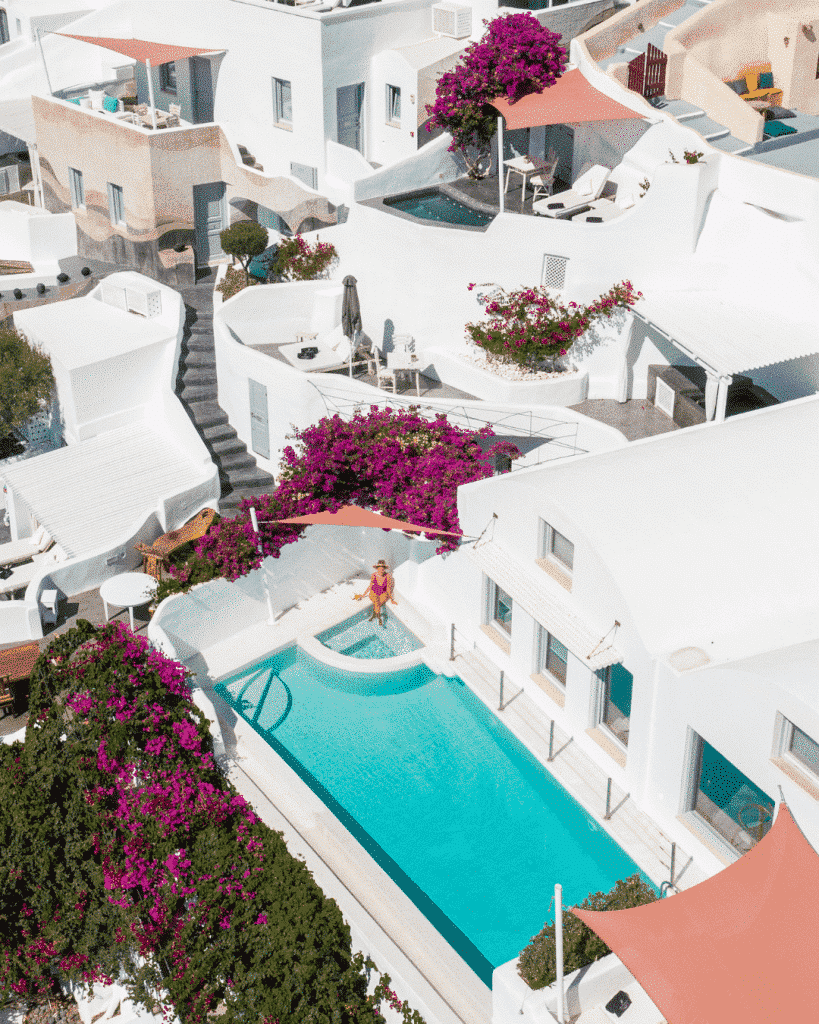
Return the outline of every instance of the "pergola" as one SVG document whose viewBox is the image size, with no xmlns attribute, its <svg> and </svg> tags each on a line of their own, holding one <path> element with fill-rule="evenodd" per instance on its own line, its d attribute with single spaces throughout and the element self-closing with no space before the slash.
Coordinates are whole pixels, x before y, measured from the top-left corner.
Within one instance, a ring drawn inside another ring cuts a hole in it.
<svg viewBox="0 0 819 1024">
<path fill-rule="evenodd" d="M 740 859 L 711 878 L 677 895 L 637 908 L 606 912 L 573 908 L 572 913 L 595 931 L 622 961 L 670 1023 L 677 1024 L 709 1024 L 738 1021 L 747 1024 L 814 1020 L 819 1006 L 819 976 L 813 955 L 819 941 L 819 857 L 799 828 L 784 801 L 768 834 Z"/>
<path fill-rule="evenodd" d="M 156 66 L 201 55 L 224 52 L 220 49 L 182 46 L 177 44 L 168 44 L 133 38 L 101 37 L 66 33 L 56 34 L 109 49 L 131 58 L 146 66 L 147 72 L 150 105 L 153 129 L 156 129 L 156 112 L 151 71 L 152 66 Z"/>
<path fill-rule="evenodd" d="M 624 119 L 643 119 L 644 115 L 622 104 L 594 88 L 583 75 L 580 70 L 575 68 L 565 73 L 543 91 L 525 96 L 513 103 L 501 96 L 489 102 L 498 112 L 498 165 L 500 212 L 504 213 L 504 198 L 502 165 L 504 119 L 509 130 L 565 123 L 585 123 Z"/>
</svg>

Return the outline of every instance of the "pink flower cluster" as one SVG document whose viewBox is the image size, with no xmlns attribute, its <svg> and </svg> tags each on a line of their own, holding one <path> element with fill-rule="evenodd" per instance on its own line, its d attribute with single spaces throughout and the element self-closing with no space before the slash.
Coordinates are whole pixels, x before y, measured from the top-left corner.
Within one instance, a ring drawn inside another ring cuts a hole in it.
<svg viewBox="0 0 819 1024">
<path fill-rule="evenodd" d="M 585 308 L 571 301 L 566 307 L 542 287 L 521 288 L 511 292 L 499 289 L 486 298 L 479 297 L 485 307 L 487 318 L 479 323 L 468 323 L 465 328 L 468 339 L 503 360 L 534 368 L 544 359 L 565 355 L 574 343 L 596 320 L 611 316 L 618 307 L 631 307 L 643 294 L 635 291 L 630 281 L 626 280 L 616 285 Z"/>
</svg>

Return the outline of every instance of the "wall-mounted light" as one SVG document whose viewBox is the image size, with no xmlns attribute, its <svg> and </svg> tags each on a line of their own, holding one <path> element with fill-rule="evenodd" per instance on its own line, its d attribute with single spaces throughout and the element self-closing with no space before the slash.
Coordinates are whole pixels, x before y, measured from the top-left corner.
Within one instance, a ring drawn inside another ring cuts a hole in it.
<svg viewBox="0 0 819 1024">
<path fill-rule="evenodd" d="M 411 104 L 414 104 L 415 102 L 415 95 L 413 94 L 410 95 L 410 100 Z"/>
<path fill-rule="evenodd" d="M 784 37 L 784 44 L 786 48 L 789 44 L 789 40 L 790 41 L 789 37 Z"/>
<path fill-rule="evenodd" d="M 816 42 L 816 36 L 814 31 L 811 25 L 802 25 L 801 29 L 806 38 L 811 42 Z"/>
</svg>

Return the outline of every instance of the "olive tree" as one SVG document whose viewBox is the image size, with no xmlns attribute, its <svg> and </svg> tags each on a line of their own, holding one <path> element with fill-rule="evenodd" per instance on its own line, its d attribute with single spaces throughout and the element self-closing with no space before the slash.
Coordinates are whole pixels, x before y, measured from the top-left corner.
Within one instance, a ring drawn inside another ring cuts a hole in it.
<svg viewBox="0 0 819 1024">
<path fill-rule="evenodd" d="M 226 254 L 238 258 L 245 272 L 245 283 L 249 285 L 249 263 L 252 258 L 261 254 L 267 246 L 267 230 L 261 225 L 253 221 L 246 220 L 237 222 L 220 233 L 220 238 L 222 249 Z"/>
</svg>

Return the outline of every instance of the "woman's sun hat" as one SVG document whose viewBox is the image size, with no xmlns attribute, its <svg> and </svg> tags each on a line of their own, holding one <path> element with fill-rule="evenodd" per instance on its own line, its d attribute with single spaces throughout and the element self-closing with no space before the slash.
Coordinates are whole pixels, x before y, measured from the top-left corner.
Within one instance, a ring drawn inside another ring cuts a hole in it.
<svg viewBox="0 0 819 1024">
<path fill-rule="evenodd" d="M 388 563 L 382 559 L 376 563 L 373 567 L 374 568 L 384 567 L 385 569 L 389 569 Z"/>
</svg>

